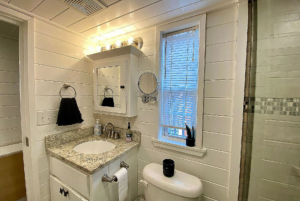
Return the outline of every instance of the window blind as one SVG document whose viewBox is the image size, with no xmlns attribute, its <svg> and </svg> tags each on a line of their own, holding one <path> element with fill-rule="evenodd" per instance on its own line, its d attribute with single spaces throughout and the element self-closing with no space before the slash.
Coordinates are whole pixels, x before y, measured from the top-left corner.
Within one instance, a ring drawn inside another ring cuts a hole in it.
<svg viewBox="0 0 300 201">
<path fill-rule="evenodd" d="M 163 135 L 173 137 L 185 138 L 183 130 L 185 130 L 185 123 L 191 127 L 192 126 L 196 127 L 197 118 L 198 76 L 199 43 L 199 31 L 198 27 L 192 27 L 187 29 L 165 34 L 163 35 L 162 44 L 162 55 L 161 66 L 163 66 L 161 76 L 162 74 L 162 97 L 161 110 L 162 120 L 161 125 L 163 128 Z"/>
</svg>

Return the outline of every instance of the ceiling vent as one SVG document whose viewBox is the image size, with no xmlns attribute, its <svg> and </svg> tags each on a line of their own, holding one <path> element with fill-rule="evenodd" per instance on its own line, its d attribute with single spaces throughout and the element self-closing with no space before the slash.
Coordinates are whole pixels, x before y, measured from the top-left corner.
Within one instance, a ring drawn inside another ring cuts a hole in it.
<svg viewBox="0 0 300 201">
<path fill-rule="evenodd" d="M 68 6 L 76 11 L 89 17 L 97 13 L 106 9 L 108 8 L 102 3 L 98 0 L 58 0 L 62 2 L 63 2 L 68 5 Z"/>
</svg>

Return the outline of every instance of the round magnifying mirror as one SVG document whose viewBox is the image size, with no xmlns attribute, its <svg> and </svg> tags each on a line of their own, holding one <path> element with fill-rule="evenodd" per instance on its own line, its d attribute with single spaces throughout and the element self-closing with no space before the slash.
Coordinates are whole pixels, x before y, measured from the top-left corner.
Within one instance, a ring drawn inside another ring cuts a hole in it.
<svg viewBox="0 0 300 201">
<path fill-rule="evenodd" d="M 158 85 L 158 81 L 156 75 L 150 72 L 144 72 L 140 77 L 138 82 L 138 86 L 140 90 L 143 94 L 149 95 L 155 93 L 157 89 Z"/>
</svg>

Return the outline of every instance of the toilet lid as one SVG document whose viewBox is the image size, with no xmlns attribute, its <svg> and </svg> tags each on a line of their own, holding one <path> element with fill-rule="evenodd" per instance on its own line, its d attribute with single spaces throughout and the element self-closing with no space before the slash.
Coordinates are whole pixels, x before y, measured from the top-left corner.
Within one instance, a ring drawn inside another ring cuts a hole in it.
<svg viewBox="0 0 300 201">
<path fill-rule="evenodd" d="M 170 177 L 165 177 L 163 173 L 163 166 L 158 164 L 153 163 L 146 165 L 143 171 L 143 176 L 146 181 L 164 190 L 177 195 L 189 198 L 195 198 L 200 196 L 203 192 L 203 187 L 200 179 L 192 175 L 176 170 L 174 176 L 169 178 Z"/>
</svg>

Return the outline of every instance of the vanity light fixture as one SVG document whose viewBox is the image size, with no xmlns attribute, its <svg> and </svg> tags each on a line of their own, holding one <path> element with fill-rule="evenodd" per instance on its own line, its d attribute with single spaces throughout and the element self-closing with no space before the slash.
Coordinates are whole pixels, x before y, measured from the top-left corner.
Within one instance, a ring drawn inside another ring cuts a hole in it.
<svg viewBox="0 0 300 201">
<path fill-rule="evenodd" d="M 96 48 L 97 52 L 101 52 L 106 51 L 113 49 L 120 48 L 124 46 L 128 46 L 131 45 L 139 49 L 142 49 L 143 45 L 143 41 L 142 38 L 139 37 L 137 38 L 130 37 L 127 41 L 123 41 L 123 42 L 120 40 L 118 40 L 114 43 L 116 44 L 106 44 L 105 47 L 101 47 L 99 44 Z"/>
</svg>

